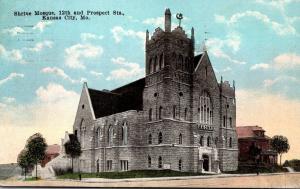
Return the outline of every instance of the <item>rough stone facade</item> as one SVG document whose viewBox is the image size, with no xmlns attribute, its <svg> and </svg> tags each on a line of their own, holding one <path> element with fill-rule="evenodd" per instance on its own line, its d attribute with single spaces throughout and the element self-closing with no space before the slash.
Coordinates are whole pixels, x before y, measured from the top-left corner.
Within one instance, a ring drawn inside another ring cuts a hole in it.
<svg viewBox="0 0 300 189">
<path fill-rule="evenodd" d="M 75 163 L 75 169 L 85 172 L 119 171 L 149 169 L 170 169 L 179 171 L 200 172 L 209 172 L 232 171 L 237 169 L 238 161 L 238 147 L 236 129 L 236 119 L 235 88 L 226 81 L 218 83 L 206 51 L 196 56 L 194 54 L 194 32 L 193 28 L 189 39 L 184 30 L 179 26 L 171 31 L 171 14 L 168 8 L 165 13 L 165 31 L 158 27 L 150 38 L 148 30 L 146 34 L 146 49 L 145 66 L 146 77 L 139 80 L 111 91 L 104 90 L 100 91 L 88 88 L 86 82 L 83 87 L 76 117 L 73 131 L 81 143 L 83 152 L 81 156 Z"/>
</svg>

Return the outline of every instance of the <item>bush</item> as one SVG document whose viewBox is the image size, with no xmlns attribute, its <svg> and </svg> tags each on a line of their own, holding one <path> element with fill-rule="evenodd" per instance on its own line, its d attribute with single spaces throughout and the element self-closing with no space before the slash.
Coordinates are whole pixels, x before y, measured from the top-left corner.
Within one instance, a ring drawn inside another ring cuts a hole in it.
<svg viewBox="0 0 300 189">
<path fill-rule="evenodd" d="M 133 171 L 115 172 L 109 172 L 89 173 L 81 173 L 81 177 L 84 178 L 107 178 L 114 179 L 133 178 L 141 178 L 160 177 L 165 177 L 184 176 L 190 176 L 205 175 L 201 173 L 186 172 L 182 172 L 169 170 L 131 170 Z M 79 179 L 79 173 L 70 173 L 58 176 L 58 178 L 63 179 Z"/>
<path fill-rule="evenodd" d="M 67 174 L 73 173 L 72 172 L 72 168 L 70 167 L 66 168 L 68 169 L 57 168 L 53 168 L 56 176 Z"/>
<path fill-rule="evenodd" d="M 293 168 L 295 171 L 299 172 L 300 170 L 300 160 L 298 159 L 294 159 L 292 160 L 287 161 L 289 160 L 287 160 L 285 161 L 284 166 L 288 166 Z"/>
</svg>

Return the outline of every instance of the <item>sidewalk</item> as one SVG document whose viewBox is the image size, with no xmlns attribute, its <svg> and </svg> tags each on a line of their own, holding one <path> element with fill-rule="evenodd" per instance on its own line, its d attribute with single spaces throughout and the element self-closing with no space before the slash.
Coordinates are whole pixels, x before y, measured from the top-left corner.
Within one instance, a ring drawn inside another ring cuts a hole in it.
<svg viewBox="0 0 300 189">
<path fill-rule="evenodd" d="M 127 182 L 137 182 L 154 181 L 158 181 L 177 180 L 182 180 L 201 179 L 208 179 L 221 178 L 240 177 L 254 177 L 258 175 L 252 173 L 250 174 L 223 174 L 209 175 L 195 176 L 191 176 L 171 177 L 161 177 L 141 178 L 136 178 L 118 179 L 98 178 L 83 178 L 81 181 L 77 180 L 69 179 L 65 179 L 65 180 L 81 182 L 92 183 L 108 183 Z M 300 172 L 292 172 L 294 173 L 288 172 L 284 172 L 286 173 L 264 173 L 258 174 L 261 176 L 275 175 L 294 174 L 299 174 L 300 176 Z"/>
</svg>

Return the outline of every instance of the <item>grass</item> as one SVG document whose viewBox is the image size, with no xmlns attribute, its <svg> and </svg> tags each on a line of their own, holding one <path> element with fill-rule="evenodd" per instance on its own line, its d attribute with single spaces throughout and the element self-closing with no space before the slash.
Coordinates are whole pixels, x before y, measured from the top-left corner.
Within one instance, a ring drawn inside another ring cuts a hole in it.
<svg viewBox="0 0 300 189">
<path fill-rule="evenodd" d="M 81 177 L 84 178 L 104 178 L 115 179 L 134 178 L 142 178 L 161 177 L 167 177 L 186 176 L 192 176 L 203 175 L 205 174 L 188 172 L 183 172 L 168 170 L 131 170 L 133 171 L 119 172 L 110 172 L 90 173 L 81 173 Z M 57 178 L 62 179 L 79 179 L 79 174 L 77 173 L 65 173 L 67 174 L 57 176 Z"/>
<path fill-rule="evenodd" d="M 258 167 L 258 172 L 261 173 L 272 173 L 283 172 L 287 172 L 287 170 L 281 166 L 276 165 L 272 167 L 261 167 L 263 166 Z M 253 173 L 257 173 L 257 168 L 254 166 L 239 166 L 237 171 L 224 172 L 224 173 L 235 174 L 242 174 Z"/>
<path fill-rule="evenodd" d="M 38 176 L 37 180 L 36 179 L 36 177 L 30 177 L 28 178 L 27 178 L 23 181 L 35 181 L 41 180 L 40 176 L 39 178 Z"/>
</svg>

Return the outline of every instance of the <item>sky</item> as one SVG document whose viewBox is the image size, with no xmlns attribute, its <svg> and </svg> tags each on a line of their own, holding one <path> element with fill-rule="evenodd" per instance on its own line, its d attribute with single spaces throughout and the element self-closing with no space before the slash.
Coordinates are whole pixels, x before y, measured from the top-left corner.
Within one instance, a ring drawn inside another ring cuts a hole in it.
<svg viewBox="0 0 300 189">
<path fill-rule="evenodd" d="M 48 144 L 60 144 L 65 132 L 72 130 L 83 82 L 87 82 L 90 88 L 109 90 L 144 77 L 145 51 L 145 33 L 148 28 L 150 36 L 157 27 L 163 28 L 164 12 L 166 8 L 170 8 L 172 15 L 172 27 L 177 27 L 176 13 L 183 13 L 181 24 L 189 37 L 192 26 L 195 30 L 196 54 L 201 52 L 205 43 L 218 80 L 222 77 L 231 83 L 235 79 L 237 104 L 237 125 L 259 125 L 265 129 L 268 136 L 283 135 L 289 139 L 291 150 L 282 157 L 286 159 L 300 158 L 300 11 L 300 0 L 271 1 L 263 0 L 242 1 L 230 0 L 217 1 L 205 0 L 201 1 L 193 0 L 153 0 L 144 1 L 134 0 L 129 1 L 121 0 L 112 1 L 94 0 L 77 1 L 71 0 L 29 0 L 25 1 L 7 0 L 0 0 L 0 136 L 1 140 L 0 151 L 0 163 L 16 162 L 17 155 L 24 147 L 27 138 L 36 132 L 40 132 L 45 137 Z M 61 20 L 42 20 L 42 15 L 34 15 L 35 11 L 52 12 L 58 17 L 60 13 L 70 12 L 69 20 L 65 20 L 65 15 L 61 15 Z M 32 16 L 14 16 L 15 11 L 22 12 L 31 12 Z M 81 20 L 80 11 L 89 18 Z M 70 20 L 77 10 L 77 20 Z M 87 15 L 87 11 L 91 11 L 95 15 Z M 114 11 L 121 14 L 114 15 Z"/>
</svg>

